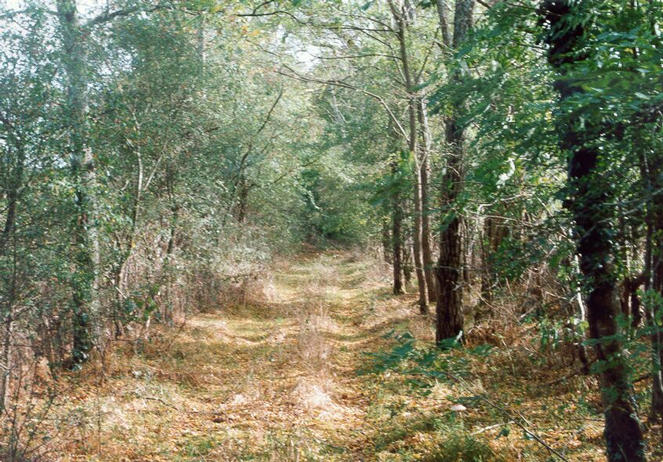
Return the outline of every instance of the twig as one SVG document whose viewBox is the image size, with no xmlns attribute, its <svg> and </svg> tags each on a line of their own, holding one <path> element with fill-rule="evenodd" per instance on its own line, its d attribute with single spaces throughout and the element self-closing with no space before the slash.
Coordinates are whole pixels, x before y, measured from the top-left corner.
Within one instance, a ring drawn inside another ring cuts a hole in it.
<svg viewBox="0 0 663 462">
<path fill-rule="evenodd" d="M 147 396 L 141 395 L 137 393 L 133 393 L 131 394 L 127 393 L 123 395 L 126 396 L 132 395 L 141 399 L 153 401 L 156 401 L 160 403 L 165 406 L 169 407 L 179 412 L 182 412 L 179 408 L 174 405 L 167 402 L 160 398 L 156 397 Z"/>
<path fill-rule="evenodd" d="M 512 420 L 509 420 L 509 421 L 489 426 L 480 429 L 476 431 L 471 433 L 472 436 L 477 435 L 486 431 L 503 426 L 513 423 L 516 423 Z"/>
<path fill-rule="evenodd" d="M 569 462 L 567 458 L 560 453 L 549 445 L 540 437 L 536 434 L 530 430 L 524 425 L 516 420 L 512 422 L 526 433 L 536 440 L 540 444 L 546 448 L 550 453 L 555 455 L 565 462 Z M 494 403 L 483 396 L 479 395 L 480 399 L 481 399 L 495 409 L 499 410 L 499 411 L 508 416 L 512 416 L 509 411 Z M 531 425 L 520 413 L 514 411 L 517 415 L 527 423 Z"/>
<path fill-rule="evenodd" d="M 398 129 L 399 133 L 406 138 L 407 133 L 388 105 L 384 98 L 377 94 L 359 87 L 356 87 L 343 81 L 336 79 L 327 80 L 308 77 L 300 74 L 290 67 L 284 64 L 283 67 L 289 71 L 287 73 L 280 70 L 275 71 L 279 74 L 291 78 L 305 82 L 309 82 L 327 85 L 332 85 L 360 92 L 377 100 L 383 107 Z"/>
<path fill-rule="evenodd" d="M 567 458 L 548 444 L 540 437 L 516 419 L 512 422 L 516 425 L 541 445 L 545 447 L 550 453 L 555 455 L 561 460 L 565 462 L 569 462 Z M 513 419 L 512 413 L 506 409 L 493 402 L 479 393 L 476 397 L 483 401 L 491 407 L 499 411 L 504 415 L 512 419 Z M 456 383 L 467 388 L 462 379 L 449 372 L 444 371 L 445 375 L 451 379 Z M 521 414 L 516 411 L 513 411 L 516 415 L 526 423 L 531 426 L 531 423 L 526 420 Z"/>
<path fill-rule="evenodd" d="M 652 377 L 652 375 L 651 373 L 647 373 L 633 380 L 633 384 L 646 380 Z"/>
</svg>

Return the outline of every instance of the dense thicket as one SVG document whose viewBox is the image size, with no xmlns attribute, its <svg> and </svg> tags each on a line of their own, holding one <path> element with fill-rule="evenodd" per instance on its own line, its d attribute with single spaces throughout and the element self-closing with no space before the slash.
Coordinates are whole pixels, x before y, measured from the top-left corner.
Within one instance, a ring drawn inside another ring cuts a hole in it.
<svg viewBox="0 0 663 462">
<path fill-rule="evenodd" d="M 220 2 L 204 0 L 149 2 L 127 0 L 82 6 L 74 0 L 9 4 L 0 16 L 0 320 L 2 324 L 0 409 L 6 417 L 19 401 L 30 365 L 45 357 L 50 369 L 80 369 L 93 354 L 103 358 L 114 339 L 146 340 L 152 322 L 173 323 L 190 311 L 218 307 L 220 294 L 266 273 L 272 254 L 296 251 L 299 244 L 375 246 L 392 266 L 393 292 L 417 291 L 419 313 L 432 318 L 428 305 L 435 303 L 437 343 L 461 342 L 470 326 L 499 315 L 495 306 L 518 305 L 518 319 L 569 327 L 584 370 L 600 375 L 609 460 L 645 460 L 645 450 L 632 379 L 645 373 L 651 375 L 651 415 L 663 418 L 663 342 L 660 331 L 663 290 L 662 107 L 661 3 L 614 0 L 598 3 L 583 0 L 414 2 L 409 0 Z"/>
</svg>

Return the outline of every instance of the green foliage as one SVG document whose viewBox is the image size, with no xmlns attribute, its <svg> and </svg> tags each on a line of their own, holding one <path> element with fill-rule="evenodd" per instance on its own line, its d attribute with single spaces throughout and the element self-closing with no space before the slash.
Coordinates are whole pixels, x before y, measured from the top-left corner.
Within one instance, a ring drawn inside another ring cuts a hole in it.
<svg viewBox="0 0 663 462">
<path fill-rule="evenodd" d="M 499 462 L 506 459 L 494 452 L 487 443 L 475 437 L 460 433 L 462 434 L 455 434 L 446 439 L 435 452 L 428 454 L 421 459 L 428 462 Z"/>
<path fill-rule="evenodd" d="M 418 345 L 414 337 L 408 332 L 399 333 L 395 331 L 389 331 L 384 337 L 395 341 L 390 349 L 366 354 L 368 360 L 366 365 L 359 372 L 363 374 L 375 373 L 379 374 L 389 371 L 394 371 L 402 374 L 407 377 L 407 382 L 413 390 L 427 394 L 436 382 L 452 382 L 467 375 L 469 363 L 466 357 L 454 354 L 454 350 L 458 349 L 462 346 L 457 338 L 445 339 L 436 346 Z M 488 345 L 479 345 L 463 351 L 467 354 L 476 357 L 485 357 L 491 354 L 492 346 Z"/>
<path fill-rule="evenodd" d="M 662 77 L 661 10 L 656 3 L 573 1 L 574 12 L 559 29 L 540 17 L 539 1 L 501 2 L 478 10 L 475 26 L 458 50 L 441 45 L 434 1 L 413 2 L 399 34 L 388 2 L 288 0 L 271 2 L 192 0 L 156 4 L 144 0 L 116 1 L 84 7 L 73 0 L 59 2 L 60 13 L 35 1 L 0 16 L 0 323 L 15 344 L 26 344 L 53 364 L 66 364 L 66 357 L 88 358 L 93 343 L 101 349 L 107 331 L 121 336 L 127 324 L 147 324 L 153 319 L 171 322 L 175 311 L 218 306 L 223 291 L 262 273 L 274 254 L 292 251 L 301 243 L 370 246 L 380 241 L 410 243 L 414 220 L 413 189 L 418 156 L 425 154 L 432 167 L 427 215 L 439 233 L 456 217 L 463 217 L 469 284 L 482 276 L 495 294 L 534 273 L 551 275 L 561 301 L 589 293 L 598 282 L 579 276 L 572 216 L 563 209 L 586 185 L 602 203 L 603 240 L 614 249 L 608 277 L 611 285 L 651 268 L 641 262 L 645 244 L 658 259 L 662 237 L 652 229 L 660 212 Z M 391 334 L 393 348 L 372 355 L 366 372 L 397 370 L 407 375 L 413 388 L 425 391 L 431 383 L 464 372 L 463 356 L 448 353 L 460 347 L 454 338 L 435 348 L 422 347 L 409 333 Z M 625 344 L 632 375 L 646 370 L 647 342 L 661 330 L 660 293 L 650 290 L 639 295 L 651 316 L 649 326 L 637 328 L 620 318 L 619 334 L 587 341 L 586 345 Z M 452 203 L 438 203 L 453 147 L 445 145 L 447 122 L 452 119 L 468 135 L 461 167 L 462 187 Z M 553 350 L 582 336 L 588 325 L 568 313 L 542 315 L 538 309 L 541 348 Z M 599 151 L 597 174 L 587 185 L 567 183 L 567 150 L 559 134 L 578 133 L 577 147 Z M 448 441 L 449 459 L 493 457 L 469 438 Z M 420 99 L 428 103 L 430 119 L 426 131 L 408 118 L 409 105 Z M 565 45 L 574 50 L 545 55 L 556 34 L 580 31 Z M 390 221 L 403 212 L 402 236 L 391 236 Z M 418 144 L 417 153 L 405 148 L 412 133 Z M 594 365 L 595 372 L 613 366 L 611 359 Z M 559 88 L 575 89 L 559 102 Z M 487 356 L 488 347 L 463 353 Z M 415 79 L 406 83 L 405 60 Z"/>
</svg>

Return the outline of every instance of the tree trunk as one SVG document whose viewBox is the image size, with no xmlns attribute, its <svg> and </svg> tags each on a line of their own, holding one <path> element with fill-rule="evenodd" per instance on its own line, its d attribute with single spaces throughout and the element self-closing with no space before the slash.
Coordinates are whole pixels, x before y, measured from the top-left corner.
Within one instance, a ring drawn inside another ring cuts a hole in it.
<svg viewBox="0 0 663 462">
<path fill-rule="evenodd" d="M 240 178 L 238 188 L 237 219 L 238 223 L 244 223 L 246 218 L 246 213 L 248 200 L 249 186 L 245 175 L 242 171 Z"/>
<path fill-rule="evenodd" d="M 663 185 L 660 178 L 662 172 L 660 159 L 649 159 L 643 152 L 641 156 L 641 174 L 645 184 L 645 197 L 649 198 L 646 219 L 647 231 L 645 265 L 645 291 L 652 290 L 663 296 L 663 196 L 660 192 Z M 652 390 L 651 413 L 652 417 L 657 420 L 663 420 L 663 373 L 661 365 L 663 364 L 663 336 L 660 329 L 655 320 L 660 318 L 659 312 L 663 307 L 657 306 L 655 302 L 650 301 L 646 307 L 648 325 L 654 330 L 651 336 L 652 350 Z"/>
<path fill-rule="evenodd" d="M 495 240 L 495 221 L 490 217 L 485 217 L 483 224 L 483 237 L 481 241 L 482 260 L 481 264 L 482 268 L 481 277 L 481 291 L 480 289 L 482 303 L 489 304 L 492 300 L 493 288 L 495 281 L 493 276 L 492 259 L 493 261 L 494 248 L 493 244 Z"/>
<path fill-rule="evenodd" d="M 628 373 L 628 368 L 620 338 L 621 334 L 617 322 L 621 309 L 618 295 L 617 280 L 612 259 L 613 250 L 610 239 L 609 214 L 605 205 L 609 200 L 602 186 L 591 180 L 597 166 L 598 149 L 577 147 L 582 144 L 576 133 L 566 126 L 568 134 L 563 136 L 565 148 L 573 150 L 569 163 L 570 183 L 578 189 L 570 205 L 576 224 L 575 231 L 578 241 L 581 271 L 588 284 L 589 295 L 587 299 L 587 307 L 590 337 L 597 340 L 596 349 L 598 359 L 603 362 L 605 370 L 600 375 L 605 418 L 605 434 L 609 461 L 644 461 L 644 445 Z"/>
<path fill-rule="evenodd" d="M 12 337 L 15 313 L 17 276 L 16 271 L 16 256 L 14 256 L 12 265 L 13 269 L 7 279 L 9 286 L 7 293 L 2 298 L 4 302 L 0 313 L 2 317 L 2 326 L 4 333 L 2 340 L 2 349 L 0 389 L 0 415 L 8 405 L 9 386 L 11 377 Z M 17 162 L 11 179 L 5 189 L 7 201 L 5 224 L 0 235 L 0 257 L 8 257 L 8 249 L 16 228 L 16 224 L 19 192 L 24 180 L 23 175 L 25 156 L 25 152 L 20 146 L 16 158 Z M 3 264 L 3 269 L 8 269 Z"/>
<path fill-rule="evenodd" d="M 445 136 L 449 152 L 446 168 L 442 182 L 441 211 L 440 252 L 436 272 L 438 286 L 436 334 L 436 339 L 438 343 L 444 339 L 457 336 L 463 331 L 463 291 L 464 283 L 462 225 L 462 216 L 459 211 L 458 202 L 463 187 L 464 173 L 465 129 L 458 121 L 463 106 L 463 102 L 456 102 L 446 122 Z M 447 41 L 445 44 L 450 51 L 458 50 L 465 41 L 472 24 L 475 0 L 459 0 L 455 3 L 453 40 L 449 35 L 446 18 L 446 6 L 443 1 L 437 1 L 438 14 L 443 34 Z M 461 79 L 457 71 L 450 77 L 455 80 Z"/>
<path fill-rule="evenodd" d="M 73 344 L 72 359 L 75 366 L 88 359 L 89 352 L 100 338 L 98 288 L 99 244 L 94 215 L 95 207 L 93 192 L 96 180 L 95 167 L 92 154 L 87 142 L 86 124 L 87 110 L 87 87 L 85 63 L 84 36 L 78 21 L 77 7 L 75 0 L 57 0 L 57 11 L 62 37 L 64 67 L 67 78 L 67 107 L 69 119 L 71 170 L 76 190 L 77 219 L 74 228 L 74 270 L 72 278 L 73 305 Z"/>
<path fill-rule="evenodd" d="M 447 161 L 447 168 L 443 178 L 441 204 L 442 208 L 442 220 L 440 236 L 440 253 L 436 270 L 438 293 L 436 308 L 437 317 L 436 328 L 436 342 L 440 342 L 446 338 L 455 337 L 462 331 L 464 322 L 462 309 L 463 293 L 463 262 L 461 224 L 461 217 L 454 209 L 462 187 L 462 166 L 464 135 L 463 129 L 457 126 L 454 120 L 447 122 L 446 138 L 451 151 Z"/>
<path fill-rule="evenodd" d="M 421 216 L 422 212 L 421 203 L 421 180 L 418 167 L 415 176 L 414 206 L 413 237 L 413 257 L 418 286 L 419 298 L 418 303 L 421 314 L 428 314 L 428 296 L 425 275 L 423 266 L 422 245 L 422 223 Z"/>
<path fill-rule="evenodd" d="M 11 186 L 6 192 L 7 202 L 5 224 L 1 234 L 0 235 L 0 256 L 5 254 L 5 249 L 15 225 L 16 219 L 16 212 L 18 200 L 18 187 Z"/>
<path fill-rule="evenodd" d="M 489 303 L 492 301 L 494 288 L 498 284 L 498 280 L 495 274 L 494 261 L 495 255 L 498 251 L 503 240 L 510 235 L 509 229 L 502 218 L 489 216 L 484 219 L 483 226 L 483 238 L 481 244 L 481 264 L 482 269 L 481 276 L 481 298 L 484 303 Z"/>
<path fill-rule="evenodd" d="M 12 368 L 12 339 L 15 315 L 17 274 L 16 267 L 16 258 L 13 258 L 13 268 L 11 276 L 10 285 L 6 295 L 6 309 L 4 314 L 3 325 L 4 334 L 2 344 L 2 377 L 0 381 L 0 416 L 8 406 L 8 399 Z"/>
<path fill-rule="evenodd" d="M 401 244 L 402 256 L 401 260 L 403 272 L 404 284 L 404 289 L 410 286 L 412 281 L 412 271 L 413 267 L 412 262 L 413 261 L 411 247 L 408 241 L 412 240 L 402 232 Z"/>
<path fill-rule="evenodd" d="M 393 218 L 384 218 L 382 221 L 382 231 L 381 235 L 382 253 L 382 257 L 384 262 L 389 265 L 393 265 L 393 258 L 392 254 L 393 250 L 391 231 Z"/>
<path fill-rule="evenodd" d="M 398 198 L 393 199 L 392 224 L 392 242 L 393 246 L 392 250 L 393 260 L 393 292 L 396 296 L 405 293 L 401 276 L 403 270 L 401 261 L 402 245 L 401 241 L 402 211 L 398 202 Z"/>
<path fill-rule="evenodd" d="M 621 461 L 636 462 L 645 461 L 645 445 L 628 372 L 628 365 L 621 339 L 622 334 L 617 323 L 621 308 L 618 295 L 617 276 L 613 262 L 614 246 L 611 225 L 615 212 L 609 186 L 598 169 L 600 153 L 594 142 L 601 132 L 599 127 L 587 126 L 578 130 L 576 122 L 558 119 L 557 126 L 562 150 L 568 153 L 569 176 L 568 180 L 570 196 L 567 205 L 575 220 L 575 234 L 580 261 L 580 268 L 585 280 L 587 295 L 587 309 L 590 337 L 595 340 L 595 349 L 601 365 L 600 381 L 605 420 L 605 436 L 608 460 L 612 462 Z M 559 76 L 554 88 L 560 93 L 560 103 L 584 91 L 567 76 L 568 68 L 578 60 L 586 59 L 573 54 L 582 47 L 585 35 L 584 24 L 575 17 L 581 13 L 577 9 L 579 4 L 568 0 L 544 0 L 541 5 L 542 23 L 547 26 L 545 40 L 549 47 L 548 60 Z"/>
<path fill-rule="evenodd" d="M 414 262 L 418 285 L 419 297 L 418 303 L 421 314 L 428 314 L 428 292 L 424 268 L 422 241 L 423 237 L 422 228 L 422 188 L 421 165 L 417 150 L 417 140 L 418 136 L 417 127 L 417 97 L 414 86 L 414 81 L 410 67 L 405 36 L 406 32 L 408 12 L 406 10 L 406 5 L 402 5 L 400 11 L 390 0 L 390 6 L 393 17 L 397 25 L 396 34 L 399 44 L 402 71 L 405 78 L 405 89 L 408 95 L 408 107 L 409 129 L 408 150 L 415 160 L 414 183 L 414 213 L 413 250 Z"/>
<path fill-rule="evenodd" d="M 5 316 L 3 329 L 4 331 L 4 335 L 2 347 L 2 377 L 0 381 L 0 416 L 8 406 L 9 387 L 11 375 L 12 338 L 13 324 L 13 310 L 11 307 L 9 311 Z"/>
<path fill-rule="evenodd" d="M 405 294 L 401 277 L 402 271 L 402 264 L 401 260 L 402 252 L 402 226 L 403 214 L 400 196 L 400 193 L 397 191 L 392 194 L 392 228 L 391 232 L 393 275 L 393 293 L 396 295 Z M 396 175 L 398 171 L 398 165 L 394 160 L 391 167 L 392 169 L 392 174 Z"/>
<path fill-rule="evenodd" d="M 420 163 L 421 188 L 422 192 L 422 257 L 429 301 L 434 303 L 437 295 L 436 290 L 431 240 L 430 221 L 429 178 L 429 159 L 431 148 L 431 138 L 426 111 L 426 106 L 423 98 L 418 98 L 418 113 L 419 125 L 422 136 Z"/>
</svg>

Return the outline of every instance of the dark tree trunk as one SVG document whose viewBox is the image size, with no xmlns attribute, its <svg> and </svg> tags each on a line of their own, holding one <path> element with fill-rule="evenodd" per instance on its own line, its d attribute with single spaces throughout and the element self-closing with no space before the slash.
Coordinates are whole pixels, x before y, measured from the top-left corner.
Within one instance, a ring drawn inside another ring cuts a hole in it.
<svg viewBox="0 0 663 462">
<path fill-rule="evenodd" d="M 169 226 L 169 236 L 167 244 L 166 253 L 163 264 L 162 275 L 162 280 L 165 282 L 167 303 L 165 308 L 164 317 L 167 324 L 172 325 L 174 318 L 174 308 L 172 291 L 175 280 L 172 262 L 174 257 L 179 221 L 179 213 L 180 207 L 177 201 L 175 193 L 175 187 L 176 177 L 174 169 L 168 169 L 167 174 L 167 187 L 171 214 Z"/>
<path fill-rule="evenodd" d="M 461 226 L 461 217 L 454 209 L 462 187 L 462 167 L 464 135 L 463 129 L 457 126 L 454 120 L 447 122 L 447 141 L 452 151 L 448 158 L 446 172 L 443 179 L 441 201 L 442 207 L 442 228 L 440 232 L 440 253 L 436 269 L 438 293 L 436 308 L 437 317 L 436 328 L 436 342 L 440 342 L 446 338 L 455 337 L 463 330 L 464 324 L 462 308 L 463 288 L 463 260 Z"/>
<path fill-rule="evenodd" d="M 0 308 L 0 328 L 4 331 L 2 337 L 2 355 L 0 360 L 2 368 L 0 382 L 0 414 L 2 414 L 8 404 L 9 384 L 11 376 L 12 366 L 11 355 L 12 357 L 12 340 L 14 317 L 14 308 L 16 301 L 15 291 L 16 279 L 13 273 L 9 282 L 10 289 L 6 295 Z M 4 257 L 15 224 L 16 198 L 7 197 L 9 202 L 5 227 L 2 236 L 2 246 L 0 246 L 0 257 Z"/>
<path fill-rule="evenodd" d="M 391 235 L 392 251 L 391 250 L 393 269 L 393 294 L 398 295 L 405 293 L 401 276 L 403 270 L 401 261 L 402 253 L 402 226 L 403 214 L 400 195 L 397 191 L 392 196 L 392 215 L 391 219 L 392 225 Z M 399 171 L 396 162 L 392 162 L 392 172 L 394 175 Z"/>
<path fill-rule="evenodd" d="M 392 253 L 393 257 L 393 294 L 398 295 L 405 293 L 401 276 L 403 270 L 401 261 L 402 247 L 401 239 L 402 213 L 398 200 L 396 197 L 394 201 L 392 219 L 392 239 L 393 249 Z"/>
<path fill-rule="evenodd" d="M 463 330 L 463 316 L 464 258 L 462 232 L 462 218 L 458 201 L 462 192 L 464 176 L 465 130 L 459 121 L 463 107 L 463 102 L 457 102 L 446 122 L 445 136 L 449 151 L 445 173 L 442 180 L 442 191 L 440 201 L 441 208 L 440 253 L 436 269 L 438 287 L 436 333 L 436 339 L 438 343 L 444 339 L 458 336 Z M 465 41 L 472 26 L 475 0 L 457 0 L 455 4 L 453 38 L 449 36 L 444 2 L 437 2 L 440 25 L 446 45 L 450 51 L 458 50 Z M 451 78 L 458 81 L 461 77 L 456 71 Z"/>
<path fill-rule="evenodd" d="M 7 278 L 9 289 L 0 299 L 4 302 L 0 305 L 0 328 L 3 332 L 2 339 L 2 354 L 0 361 L 2 368 L 0 382 L 0 415 L 8 406 L 9 387 L 12 369 L 12 340 L 15 314 L 17 274 L 15 269 L 16 257 L 14 256 L 12 265 L 14 269 Z M 9 253 L 9 247 L 16 228 L 17 211 L 19 198 L 19 193 L 24 181 L 23 175 L 25 156 L 25 152 L 20 146 L 16 159 L 17 163 L 12 172 L 12 176 L 4 190 L 7 198 L 7 203 L 5 223 L 0 238 L 0 257 L 6 257 Z"/>
<path fill-rule="evenodd" d="M 490 303 L 492 299 L 495 282 L 493 267 L 492 263 L 495 250 L 495 220 L 491 217 L 486 217 L 483 224 L 483 238 L 481 242 L 482 258 L 481 267 L 482 265 L 481 280 L 481 298 L 483 303 Z"/>
<path fill-rule="evenodd" d="M 428 298 L 425 275 L 423 266 L 423 262 L 421 242 L 422 238 L 421 217 L 421 206 L 420 181 L 416 180 L 414 200 L 415 204 L 414 211 L 414 227 L 413 232 L 412 247 L 414 266 L 418 287 L 419 296 L 418 305 L 421 314 L 428 314 Z M 416 176 L 419 176 L 417 172 Z"/>
<path fill-rule="evenodd" d="M 568 153 L 569 187 L 569 198 L 567 205 L 575 220 L 575 234 L 580 261 L 580 268 L 585 280 L 587 296 L 587 308 L 590 337 L 596 341 L 595 346 L 598 360 L 602 363 L 600 380 L 605 419 L 605 436 L 608 460 L 612 462 L 621 461 L 636 462 L 645 461 L 645 444 L 628 374 L 628 366 L 620 339 L 621 335 L 617 320 L 621 310 L 618 293 L 617 278 L 613 262 L 614 253 L 611 224 L 614 220 L 615 212 L 610 191 L 609 181 L 605 181 L 598 168 L 600 153 L 595 142 L 601 132 L 597 127 L 587 126 L 582 130 L 577 130 L 577 124 L 559 119 L 557 123 L 561 149 Z M 541 5 L 542 23 L 546 29 L 546 42 L 549 46 L 548 60 L 560 77 L 555 84 L 562 104 L 567 99 L 584 91 L 568 77 L 568 68 L 585 57 L 578 55 L 585 33 L 582 23 L 578 18 L 580 4 L 566 0 L 544 0 Z"/>
<path fill-rule="evenodd" d="M 489 303 L 492 301 L 494 289 L 498 283 L 493 262 L 503 240 L 509 236 L 510 232 L 503 219 L 489 216 L 485 218 L 483 229 L 483 239 L 481 245 L 481 265 L 482 269 L 481 276 L 481 296 L 484 302 Z"/>
<path fill-rule="evenodd" d="M 648 159 L 644 153 L 641 157 L 641 172 L 645 185 L 645 197 L 650 198 L 646 217 L 647 233 L 645 263 L 645 290 L 652 290 L 663 295 L 663 194 L 660 193 L 663 183 L 660 178 L 663 172 L 661 166 L 661 159 Z M 663 364 L 663 333 L 655 321 L 660 316 L 659 312 L 663 307 L 650 302 L 646 308 L 648 325 L 654 330 L 651 336 L 652 350 L 652 391 L 651 414 L 654 419 L 663 421 L 663 373 L 661 365 Z M 632 294 L 631 311 L 635 312 L 637 304 L 637 295 Z M 633 281 L 631 285 L 637 287 L 638 281 Z M 635 287 L 628 287 L 633 294 Z"/>
<path fill-rule="evenodd" d="M 10 190 L 6 191 L 7 201 L 5 224 L 1 234 L 0 235 L 0 255 L 4 255 L 9 238 L 14 228 L 16 217 L 16 211 L 18 200 L 18 189 L 13 187 Z"/>
</svg>

